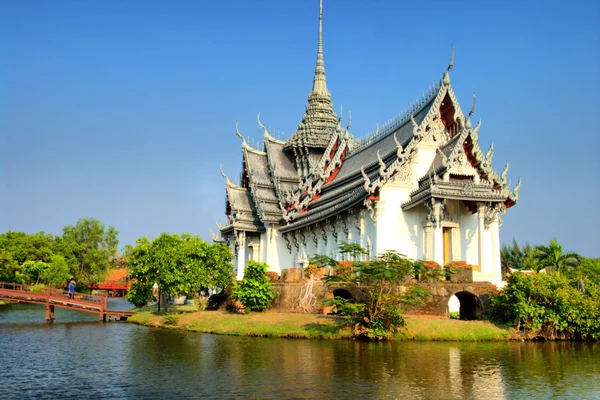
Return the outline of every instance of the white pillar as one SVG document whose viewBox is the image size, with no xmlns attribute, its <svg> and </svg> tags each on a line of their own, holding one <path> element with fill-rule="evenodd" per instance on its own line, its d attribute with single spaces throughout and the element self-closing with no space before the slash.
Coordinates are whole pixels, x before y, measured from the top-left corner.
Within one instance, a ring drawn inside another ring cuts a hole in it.
<svg viewBox="0 0 600 400">
<path fill-rule="evenodd" d="M 243 279 L 246 261 L 246 236 L 244 231 L 238 233 L 238 242 L 237 265 L 237 274 L 236 279 L 241 280 Z"/>
<path fill-rule="evenodd" d="M 441 203 L 437 202 L 433 205 L 434 220 L 433 225 L 433 260 L 441 266 L 445 265 L 444 264 L 444 246 L 443 229 L 441 223 Z"/>
<path fill-rule="evenodd" d="M 489 267 L 486 262 L 485 252 L 487 251 L 485 244 L 485 204 L 481 203 L 478 206 L 478 241 L 479 263 L 481 272 L 490 272 Z"/>
<path fill-rule="evenodd" d="M 492 239 L 492 262 L 493 278 L 492 282 L 497 285 L 500 285 L 502 282 L 502 272 L 500 250 L 499 225 L 497 217 L 490 226 L 491 233 Z"/>
</svg>

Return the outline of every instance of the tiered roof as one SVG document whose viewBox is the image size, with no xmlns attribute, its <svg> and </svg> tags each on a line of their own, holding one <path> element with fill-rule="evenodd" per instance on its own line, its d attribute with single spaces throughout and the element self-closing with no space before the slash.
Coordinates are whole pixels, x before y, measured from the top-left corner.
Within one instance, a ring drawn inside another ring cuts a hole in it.
<svg viewBox="0 0 600 400">
<path fill-rule="evenodd" d="M 390 180 L 411 185 L 417 182 L 418 187 L 403 206 L 405 210 L 434 198 L 446 198 L 462 200 L 474 213 L 477 202 L 490 202 L 505 210 L 517 202 L 520 184 L 511 192 L 506 178 L 508 165 L 500 177 L 491 166 L 492 149 L 484 155 L 478 144 L 479 124 L 473 129 L 470 120 L 475 108 L 465 118 L 450 84 L 449 73 L 454 63 L 454 49 L 451 61 L 443 76 L 401 115 L 363 140 L 355 140 L 346 129 L 342 128 L 333 111 L 329 93 L 326 88 L 322 54 L 322 14 L 320 13 L 319 43 L 315 76 L 307 110 L 297 130 L 287 142 L 275 139 L 259 121 L 259 125 L 264 131 L 264 149 L 260 151 L 249 146 L 236 128 L 238 136 L 242 139 L 243 165 L 241 186 L 233 185 L 227 178 L 227 214 L 232 223 L 219 229 L 225 234 L 229 228 L 261 232 L 266 224 L 282 225 L 279 231 L 286 233 L 327 219 L 352 208 L 362 206 L 368 201 L 378 199 L 379 189 Z M 413 177 L 412 160 L 420 143 L 429 143 L 437 148 L 437 154 L 428 173 L 422 177 Z M 307 173 L 307 157 L 310 168 Z"/>
</svg>

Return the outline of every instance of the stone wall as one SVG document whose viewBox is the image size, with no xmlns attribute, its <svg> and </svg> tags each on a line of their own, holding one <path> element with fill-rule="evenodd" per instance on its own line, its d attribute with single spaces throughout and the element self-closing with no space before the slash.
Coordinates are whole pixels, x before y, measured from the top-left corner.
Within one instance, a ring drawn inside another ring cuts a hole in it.
<svg viewBox="0 0 600 400">
<path fill-rule="evenodd" d="M 420 314 L 444 316 L 448 316 L 448 303 L 451 297 L 457 293 L 461 294 L 459 300 L 471 298 L 476 306 L 475 313 L 480 315 L 487 307 L 489 300 L 489 293 L 496 290 L 496 286 L 487 282 L 456 283 L 452 282 L 441 282 L 437 283 L 417 283 L 420 287 L 431 292 L 424 305 L 411 307 L 405 310 L 407 314 Z M 271 309 L 281 312 L 300 312 L 298 307 L 303 288 L 306 286 L 306 281 L 290 283 L 275 283 L 273 286 L 277 293 Z M 313 283 L 313 293 L 317 299 L 316 313 L 323 313 L 322 299 L 333 296 L 334 289 L 345 289 L 355 299 L 361 297 L 360 287 L 346 285 L 334 286 L 327 285 L 321 281 Z M 399 286 L 399 290 L 407 290 L 408 286 Z"/>
</svg>

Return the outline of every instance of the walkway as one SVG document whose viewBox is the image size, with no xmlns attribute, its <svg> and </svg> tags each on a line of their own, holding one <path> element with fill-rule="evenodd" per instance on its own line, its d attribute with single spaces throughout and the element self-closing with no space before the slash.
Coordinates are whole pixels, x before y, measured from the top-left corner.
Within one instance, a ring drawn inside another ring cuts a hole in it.
<svg viewBox="0 0 600 400">
<path fill-rule="evenodd" d="M 19 284 L 0 282 L 0 299 L 38 304 L 44 304 L 46 307 L 46 320 L 54 320 L 54 308 L 58 307 L 99 314 L 102 320 L 106 320 L 106 316 L 111 316 L 118 320 L 122 318 L 125 319 L 133 314 L 133 312 L 127 311 L 113 311 L 107 309 L 108 303 L 108 294 L 101 296 L 97 296 L 80 293 L 75 293 L 74 298 L 70 299 L 67 291 L 51 287 L 42 292 L 35 292 L 29 286 Z"/>
</svg>

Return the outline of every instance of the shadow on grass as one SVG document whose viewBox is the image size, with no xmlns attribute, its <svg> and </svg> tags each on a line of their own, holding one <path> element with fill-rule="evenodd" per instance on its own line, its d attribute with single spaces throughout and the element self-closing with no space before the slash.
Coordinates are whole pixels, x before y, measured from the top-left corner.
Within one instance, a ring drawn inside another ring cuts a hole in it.
<svg viewBox="0 0 600 400">
<path fill-rule="evenodd" d="M 151 305 L 149 306 L 145 306 L 137 308 L 132 311 L 139 312 L 148 312 L 155 316 L 162 316 L 170 314 L 180 314 L 193 313 L 199 311 L 198 306 L 194 305 L 170 305 L 166 312 L 162 309 L 158 313 L 158 305 Z"/>
<path fill-rule="evenodd" d="M 349 325 L 347 320 L 341 317 L 331 316 L 323 316 L 317 318 L 323 320 L 323 323 L 319 322 L 306 324 L 302 327 L 312 334 L 316 336 L 320 336 L 325 337 L 329 336 L 338 337 L 345 337 L 349 335 L 348 329 L 350 325 Z"/>
</svg>

